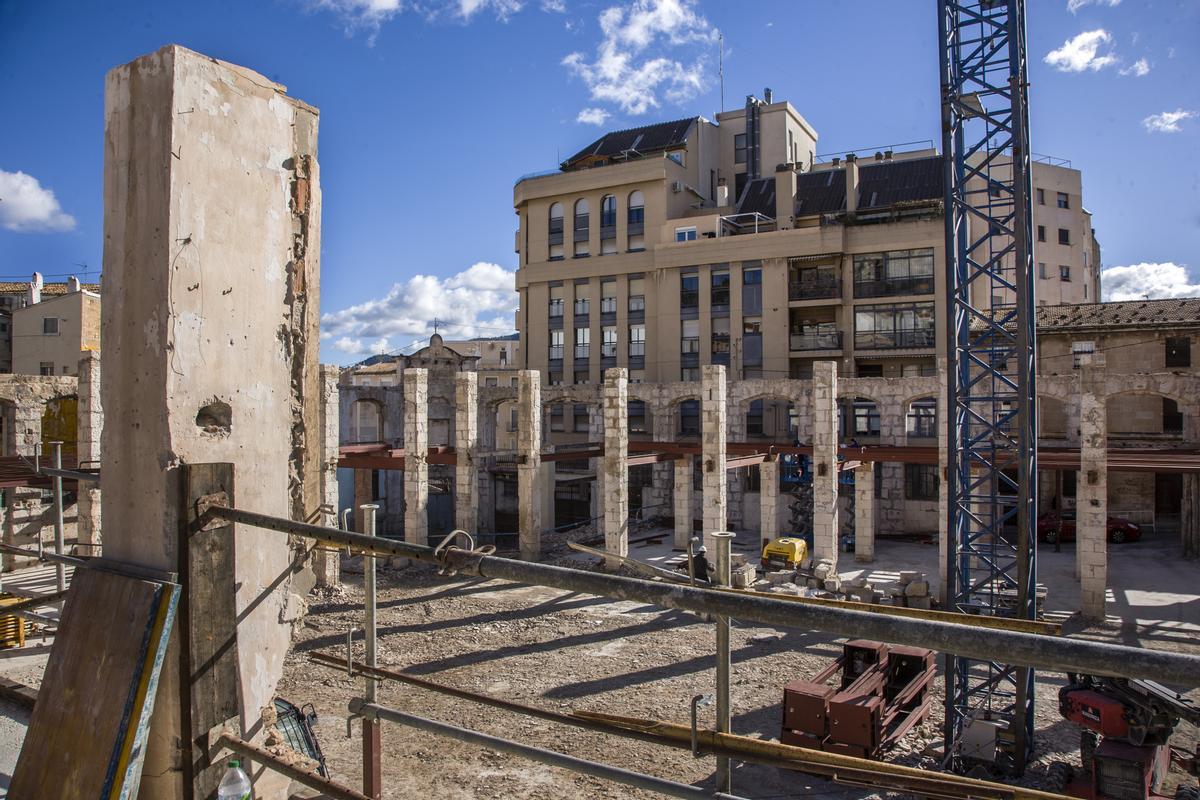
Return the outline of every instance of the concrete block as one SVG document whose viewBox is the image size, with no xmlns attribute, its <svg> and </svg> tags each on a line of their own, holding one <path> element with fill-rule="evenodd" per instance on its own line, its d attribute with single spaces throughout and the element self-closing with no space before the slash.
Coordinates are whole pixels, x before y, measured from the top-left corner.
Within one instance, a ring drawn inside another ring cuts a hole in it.
<svg viewBox="0 0 1200 800">
<path fill-rule="evenodd" d="M 911 608 L 928 610 L 932 608 L 932 598 L 927 595 L 926 596 L 916 597 L 907 597 L 907 607 Z"/>
<path fill-rule="evenodd" d="M 910 597 L 920 597 L 929 595 L 930 588 L 928 581 L 912 581 L 905 586 L 905 596 Z"/>
</svg>

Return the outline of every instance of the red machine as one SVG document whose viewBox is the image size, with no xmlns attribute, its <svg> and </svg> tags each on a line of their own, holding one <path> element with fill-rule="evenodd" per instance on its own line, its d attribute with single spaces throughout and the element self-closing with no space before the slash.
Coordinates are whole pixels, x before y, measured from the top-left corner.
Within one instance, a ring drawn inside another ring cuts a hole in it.
<svg viewBox="0 0 1200 800">
<path fill-rule="evenodd" d="M 785 686 L 781 738 L 783 743 L 860 757 L 876 757 L 890 748 L 914 726 L 924 721 L 929 711 L 929 686 L 935 671 L 934 652 L 927 649 L 895 646 L 864 640 L 854 640 L 844 644 L 842 656 L 810 681 L 793 681 Z M 840 672 L 839 680 L 830 682 Z"/>
<path fill-rule="evenodd" d="M 1068 674 L 1068 684 L 1059 690 L 1060 712 L 1064 718 L 1081 726 L 1081 753 L 1084 770 L 1066 787 L 1069 794 L 1090 800 L 1146 800 L 1157 797 L 1170 766 L 1175 763 L 1191 776 L 1200 775 L 1200 752 L 1189 754 L 1170 746 L 1169 740 L 1181 719 L 1200 727 L 1200 707 L 1182 695 L 1152 681 Z M 1182 786 L 1177 797 L 1196 797 L 1194 781 L 1191 786 Z"/>
</svg>

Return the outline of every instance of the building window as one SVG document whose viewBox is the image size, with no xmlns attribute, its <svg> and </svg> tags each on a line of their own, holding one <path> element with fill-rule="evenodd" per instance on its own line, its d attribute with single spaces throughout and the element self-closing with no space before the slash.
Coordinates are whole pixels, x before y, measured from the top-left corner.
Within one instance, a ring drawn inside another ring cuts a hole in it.
<svg viewBox="0 0 1200 800">
<path fill-rule="evenodd" d="M 616 286 L 616 281 L 608 281 L 601 284 L 601 312 L 602 316 L 615 316 L 617 309 Z"/>
<path fill-rule="evenodd" d="M 635 191 L 629 194 L 627 220 L 628 251 L 640 251 L 645 249 L 644 230 L 644 197 L 642 191 Z"/>
<path fill-rule="evenodd" d="M 1071 279 L 1071 273 L 1070 266 L 1066 265 L 1060 265 L 1060 279 L 1065 282 L 1069 282 Z"/>
<path fill-rule="evenodd" d="M 734 135 L 734 163 L 737 164 L 747 163 L 747 135 L 743 133 Z"/>
<path fill-rule="evenodd" d="M 677 227 L 675 230 L 675 241 L 680 242 L 693 241 L 697 239 L 697 228 L 694 226 L 688 226 L 686 227 Z"/>
<path fill-rule="evenodd" d="M 680 435 L 700 435 L 700 403 L 696 400 L 688 400 L 680 403 L 679 407 L 680 429 Z M 699 369 L 693 371 L 697 374 L 695 380 L 698 380 Z M 694 470 L 697 475 L 702 474 L 702 470 Z M 688 380 L 686 373 L 683 380 Z"/>
<path fill-rule="evenodd" d="M 752 436 L 763 436 L 763 421 L 764 417 L 762 400 L 755 400 L 750 403 L 746 416 L 746 434 Z"/>
<path fill-rule="evenodd" d="M 1040 279 L 1048 279 L 1048 274 L 1045 262 L 1038 262 L 1038 275 Z"/>
<path fill-rule="evenodd" d="M 586 370 L 575 370 L 573 378 L 574 385 L 585 385 L 589 384 L 589 372 Z"/>
<path fill-rule="evenodd" d="M 564 249 L 563 242 L 564 228 L 563 224 L 564 212 L 562 203 L 556 202 L 550 205 L 548 229 L 548 258 L 552 261 L 562 260 L 564 256 Z"/>
<path fill-rule="evenodd" d="M 932 248 L 892 251 L 881 253 L 854 255 L 855 297 L 880 297 L 910 294 L 932 294 L 934 290 L 934 262 Z"/>
<path fill-rule="evenodd" d="M 552 361 L 561 361 L 564 357 L 564 332 L 560 329 L 549 330 L 549 349 L 548 358 Z"/>
<path fill-rule="evenodd" d="M 937 436 L 937 401 L 933 398 L 926 398 L 912 402 L 907 419 L 907 436 L 911 438 L 933 438 Z"/>
<path fill-rule="evenodd" d="M 730 274 L 726 271 L 721 272 L 712 272 L 711 277 L 711 311 L 715 313 L 728 312 L 730 301 Z"/>
<path fill-rule="evenodd" d="M 699 353 L 699 320 L 683 320 L 681 324 L 681 354 L 686 354 Z"/>
<path fill-rule="evenodd" d="M 588 432 L 590 427 L 590 422 L 588 406 L 580 404 L 573 405 L 573 430 L 576 432 Z"/>
<path fill-rule="evenodd" d="M 916 303 L 900 305 L 857 306 L 855 310 L 855 349 L 878 349 L 923 348 L 933 347 L 935 340 L 935 312 L 933 303 Z"/>
<path fill-rule="evenodd" d="M 590 328 L 575 328 L 575 336 L 574 357 L 577 359 L 585 359 L 589 358 L 590 352 Z"/>
<path fill-rule="evenodd" d="M 617 253 L 616 236 L 616 198 L 612 195 L 607 195 L 602 198 L 600 225 L 601 255 Z"/>
<path fill-rule="evenodd" d="M 40 362 L 39 370 L 39 374 L 45 376 L 50 376 L 54 375 L 54 366 L 53 362 Z"/>
<path fill-rule="evenodd" d="M 1191 366 L 1190 351 L 1190 337 L 1168 337 L 1165 341 L 1165 366 L 1169 368 Z"/>
<path fill-rule="evenodd" d="M 681 275 L 680 302 L 681 310 L 698 310 L 699 302 L 699 278 L 697 274 Z"/>
<path fill-rule="evenodd" d="M 563 405 L 557 404 L 550 407 L 550 428 L 551 432 L 564 432 L 564 420 Z"/>
<path fill-rule="evenodd" d="M 564 313 L 564 299 L 560 296 L 554 297 L 552 289 L 552 295 L 549 300 L 548 307 L 548 316 L 552 318 L 561 318 Z M 558 291 L 561 293 L 561 289 Z"/>
<path fill-rule="evenodd" d="M 498 387 L 498 378 L 494 377 L 485 377 L 485 387 Z"/>
<path fill-rule="evenodd" d="M 631 314 L 638 315 L 644 314 L 645 308 L 644 283 L 644 279 L 640 278 L 630 278 L 628 286 L 629 295 L 628 304 L 628 310 Z"/>
<path fill-rule="evenodd" d="M 629 326 L 629 356 L 634 357 L 641 357 L 645 355 L 645 326 L 640 324 Z"/>
<path fill-rule="evenodd" d="M 632 434 L 637 433 L 647 433 L 646 420 L 646 407 L 644 401 L 634 400 L 629 400 L 627 405 L 628 413 L 628 432 Z"/>
<path fill-rule="evenodd" d="M 1046 229 L 1044 225 L 1037 225 L 1037 242 L 1046 242 Z"/>
<path fill-rule="evenodd" d="M 602 330 L 602 342 L 601 357 L 615 359 L 617 355 L 617 329 L 614 327 L 604 327 Z"/>
<path fill-rule="evenodd" d="M 1069 197 L 1067 193 L 1057 192 L 1056 202 L 1059 209 L 1066 209 L 1070 208 L 1069 201 Z"/>
<path fill-rule="evenodd" d="M 730 322 L 728 317 L 712 319 L 711 348 L 713 364 L 720 364 L 729 365 L 730 351 Z"/>
<path fill-rule="evenodd" d="M 757 315 L 762 313 L 762 270 L 758 268 L 752 269 L 743 268 L 742 315 Z"/>
<path fill-rule="evenodd" d="M 508 425 L 508 432 L 514 432 L 518 430 L 518 421 L 517 408 L 514 407 L 510 409 Z"/>
<path fill-rule="evenodd" d="M 939 487 L 939 478 L 936 464 L 914 464 L 905 464 L 905 496 L 907 500 L 930 501 L 938 501 Z"/>
<path fill-rule="evenodd" d="M 507 348 L 501 347 L 499 351 L 499 365 L 502 367 L 507 366 L 508 360 L 508 353 Z"/>
<path fill-rule="evenodd" d="M 741 343 L 741 355 L 743 368 L 749 372 L 749 368 L 758 368 L 762 366 L 762 327 L 761 318 L 757 317 L 753 318 L 743 317 L 743 331 Z M 746 378 L 751 377 L 747 373 Z"/>
<path fill-rule="evenodd" d="M 45 317 L 43 320 L 43 335 L 59 335 L 59 319 L 56 317 Z"/>
<path fill-rule="evenodd" d="M 1061 245 L 1071 245 L 1070 231 L 1067 229 L 1060 228 L 1058 231 L 1058 243 Z"/>
<path fill-rule="evenodd" d="M 1039 187 L 1036 191 L 1037 205 L 1045 205 L 1045 197 L 1044 190 Z"/>
<path fill-rule="evenodd" d="M 574 302 L 573 311 L 575 317 L 587 317 L 589 314 L 590 305 L 588 297 L 577 297 Z"/>
<path fill-rule="evenodd" d="M 856 398 L 851 405 L 852 426 L 849 433 L 853 436 L 867 436 L 876 437 L 880 435 L 880 413 L 877 404 L 864 398 Z"/>
<path fill-rule="evenodd" d="M 700 371 L 698 367 L 683 367 L 681 370 L 681 381 L 685 382 L 694 383 L 700 381 Z"/>
<path fill-rule="evenodd" d="M 550 385 L 555 386 L 563 385 L 564 381 L 562 371 L 551 371 L 549 374 L 549 381 Z"/>
<path fill-rule="evenodd" d="M 589 207 L 587 199 L 580 199 L 575 202 L 574 211 L 573 240 L 573 252 L 575 257 L 585 257 L 589 255 Z"/>
</svg>

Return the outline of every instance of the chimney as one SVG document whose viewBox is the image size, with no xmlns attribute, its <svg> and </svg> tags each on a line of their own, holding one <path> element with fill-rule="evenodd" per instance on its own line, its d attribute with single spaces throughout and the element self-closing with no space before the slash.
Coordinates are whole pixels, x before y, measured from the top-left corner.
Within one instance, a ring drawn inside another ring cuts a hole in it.
<svg viewBox="0 0 1200 800">
<path fill-rule="evenodd" d="M 34 272 L 31 279 L 27 294 L 27 305 L 34 305 L 41 302 L 41 298 L 43 286 L 43 276 L 38 272 Z"/>
<path fill-rule="evenodd" d="M 857 156 L 850 152 L 845 159 L 845 199 L 846 213 L 850 215 L 855 214 L 857 209 L 859 178 L 859 169 L 857 165 Z"/>
<path fill-rule="evenodd" d="M 67 289 L 68 293 L 77 293 L 82 291 L 81 281 L 75 276 L 69 276 L 67 283 Z"/>
<path fill-rule="evenodd" d="M 773 103 L 773 91 L 769 87 L 764 89 L 764 102 L 769 105 Z"/>
<path fill-rule="evenodd" d="M 729 188 L 725 178 L 719 178 L 718 181 L 716 199 L 716 205 L 719 207 L 723 207 L 729 205 Z"/>
<path fill-rule="evenodd" d="M 775 206 L 776 230 L 781 230 L 793 227 L 795 208 L 795 199 L 797 191 L 797 179 L 796 172 L 787 165 L 780 165 L 775 174 Z"/>
</svg>

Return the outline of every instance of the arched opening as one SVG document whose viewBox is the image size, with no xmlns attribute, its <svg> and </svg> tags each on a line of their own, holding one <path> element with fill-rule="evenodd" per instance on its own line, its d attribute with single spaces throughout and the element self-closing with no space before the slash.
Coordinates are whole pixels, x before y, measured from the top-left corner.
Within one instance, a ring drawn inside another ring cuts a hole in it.
<svg viewBox="0 0 1200 800">
<path fill-rule="evenodd" d="M 548 260 L 553 261 L 562 260 L 564 256 L 564 208 L 561 202 L 555 202 L 550 206 L 548 224 Z"/>
<path fill-rule="evenodd" d="M 645 249 L 644 230 L 644 194 L 640 191 L 634 191 L 629 195 L 627 217 L 627 249 L 631 252 Z"/>
<path fill-rule="evenodd" d="M 701 432 L 700 409 L 700 401 L 693 399 L 678 402 L 676 409 L 676 425 L 677 435 L 681 437 L 698 437 Z"/>
<path fill-rule="evenodd" d="M 74 456 L 78 452 L 77 441 L 78 397 L 72 396 L 55 398 L 48 401 L 42 415 L 42 432 L 43 454 L 50 455 L 54 451 L 49 442 L 59 441 L 63 443 L 63 453 Z"/>
<path fill-rule="evenodd" d="M 1065 440 L 1070 438 L 1071 433 L 1068 429 L 1068 414 L 1065 402 L 1058 398 L 1039 394 L 1037 401 L 1039 428 L 1039 439 L 1060 439 Z"/>
<path fill-rule="evenodd" d="M 838 400 L 840 437 L 844 443 L 853 440 L 861 442 L 865 439 L 877 439 L 880 434 L 880 411 L 877 403 L 869 398 L 855 397 L 854 399 L 842 398 Z"/>
<path fill-rule="evenodd" d="M 906 416 L 906 439 L 931 440 L 936 439 L 938 434 L 937 401 L 936 397 L 927 397 L 914 400 L 909 404 Z"/>
<path fill-rule="evenodd" d="M 765 439 L 778 442 L 782 441 L 793 442 L 798 438 L 798 420 L 794 405 L 789 401 L 779 398 L 762 398 L 751 401 L 747 406 L 745 417 L 745 432 L 748 439 Z"/>
<path fill-rule="evenodd" d="M 645 440 L 650 439 L 653 431 L 653 423 L 652 414 L 648 406 L 644 401 L 631 399 L 628 403 L 628 430 L 630 437 Z"/>
<path fill-rule="evenodd" d="M 573 256 L 578 257 L 584 257 L 589 255 L 589 232 L 590 222 L 588 201 L 582 197 L 574 203 L 573 238 Z"/>
<path fill-rule="evenodd" d="M 378 401 L 361 399 L 355 401 L 351 408 L 351 444 L 375 443 L 384 441 L 385 435 L 382 416 L 382 408 Z"/>
<path fill-rule="evenodd" d="M 1176 439 L 1182 437 L 1184 420 L 1178 400 L 1156 393 L 1121 393 L 1109 397 L 1106 402 L 1109 437 L 1119 439 Z"/>
</svg>

